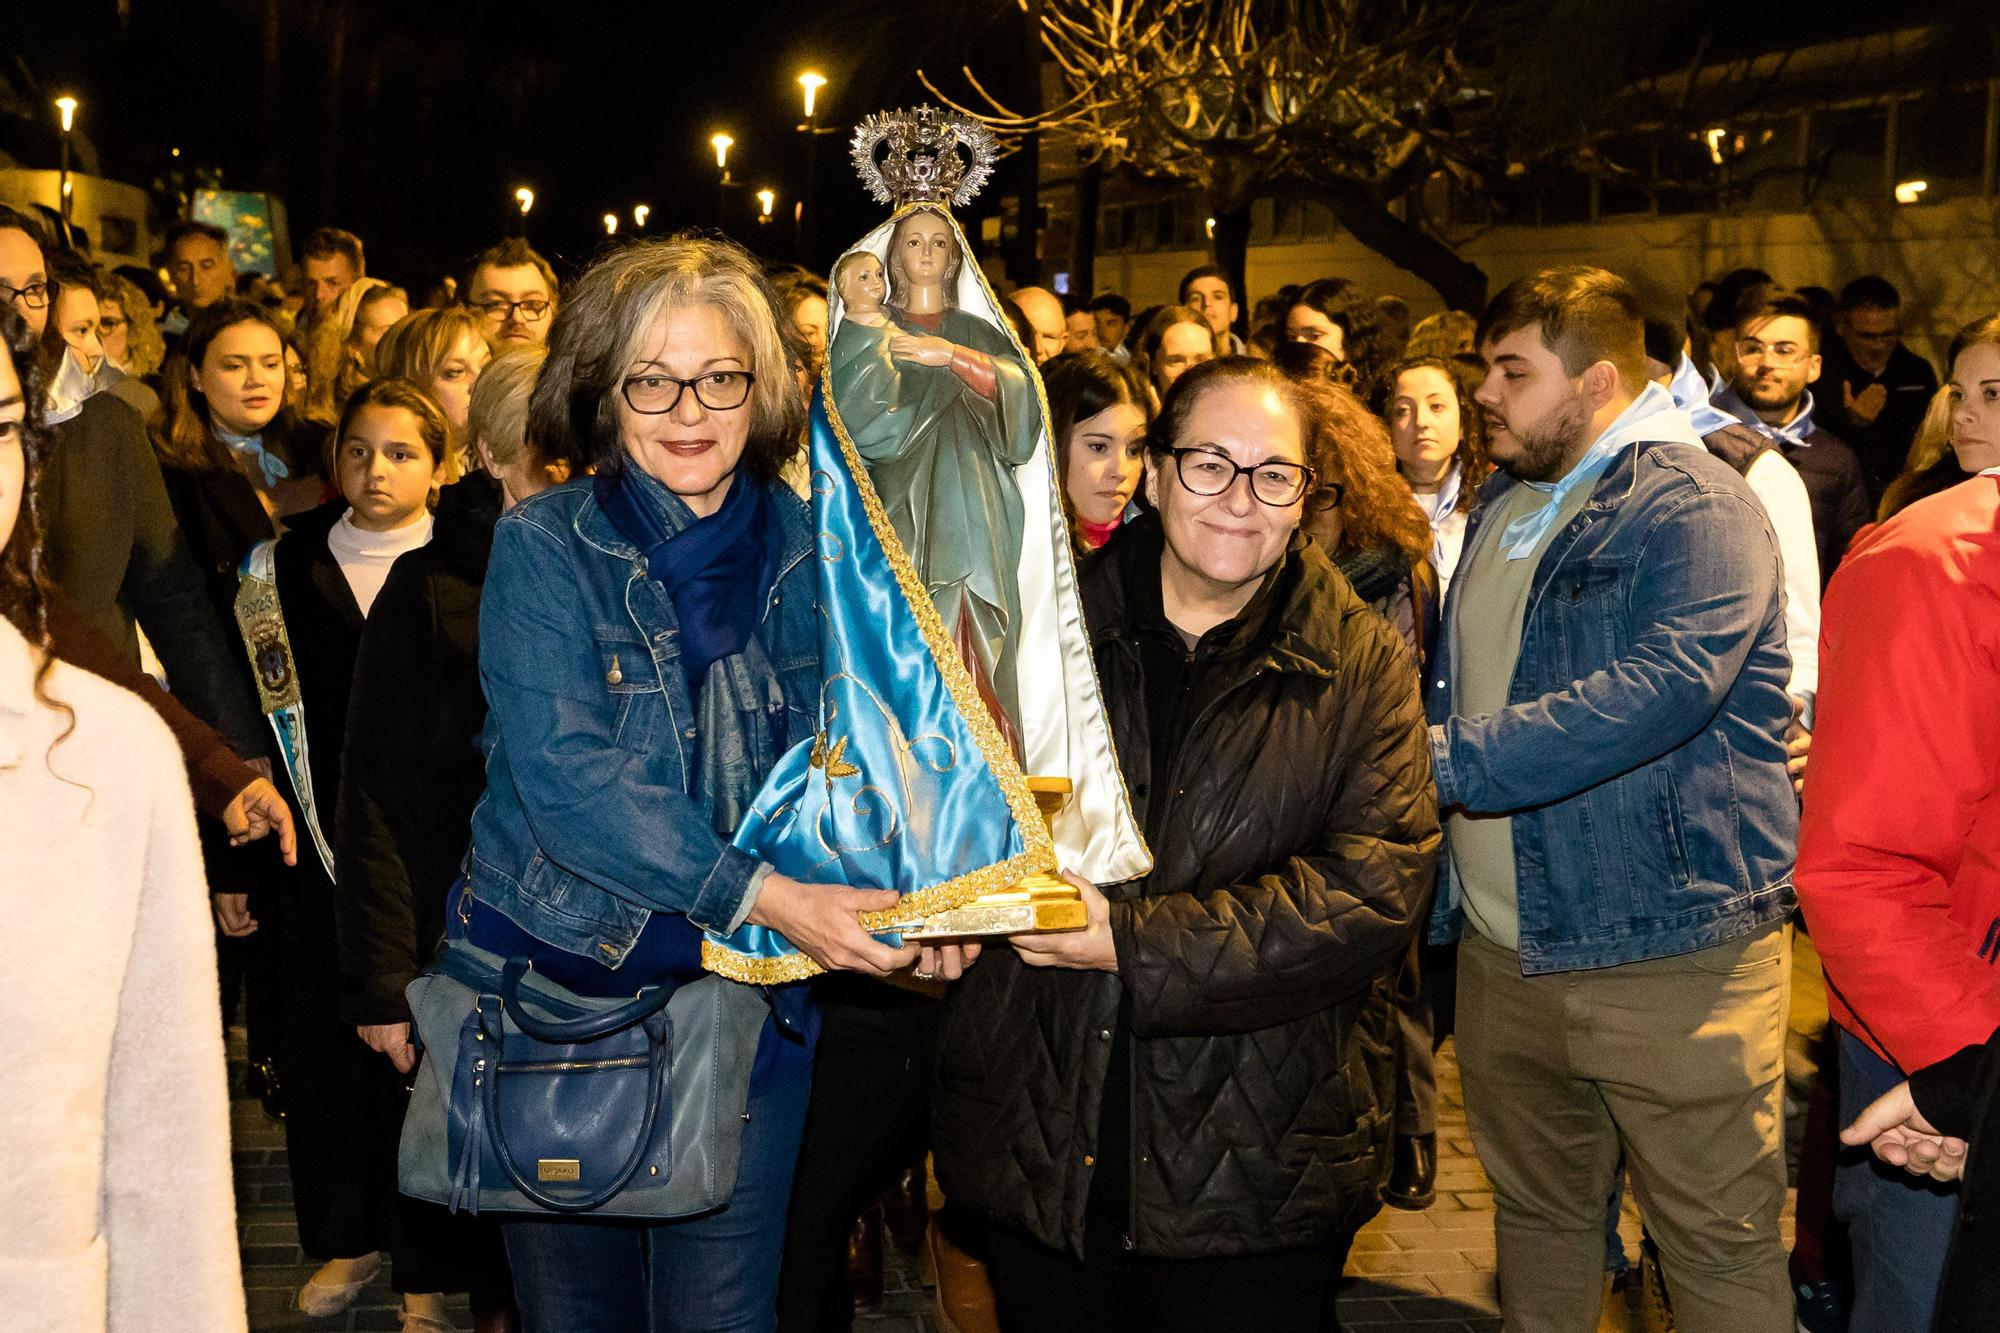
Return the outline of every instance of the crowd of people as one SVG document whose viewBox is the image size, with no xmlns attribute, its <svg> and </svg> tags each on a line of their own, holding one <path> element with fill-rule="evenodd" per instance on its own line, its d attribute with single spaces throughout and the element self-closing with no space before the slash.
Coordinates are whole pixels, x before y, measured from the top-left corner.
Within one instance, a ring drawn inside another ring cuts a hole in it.
<svg viewBox="0 0 2000 1333">
<path fill-rule="evenodd" d="M 14 1099 L 0 1298 L 32 1328 L 244 1328 L 232 1208 L 222 1032 L 245 1027 L 248 1092 L 284 1124 L 310 1316 L 337 1316 L 388 1266 L 406 1332 L 452 1328 L 446 1295 L 466 1292 L 479 1330 L 837 1329 L 880 1290 L 883 1231 L 913 1247 L 926 1229 L 932 1164 L 948 1205 L 933 1243 L 985 1272 L 1004 1329 L 1331 1329 L 1348 1248 L 1380 1206 L 1424 1210 L 1437 1197 L 1437 1048 L 1454 1037 L 1472 1140 L 1493 1187 L 1500 1307 L 1509 1330 L 1664 1329 L 1883 1333 L 1989 1327 L 1994 1252 L 1980 1224 L 2000 1013 L 2000 737 L 1983 689 L 2000 682 L 2000 312 L 1962 329 L 1938 372 L 1902 342 L 1898 291 L 1873 275 L 1831 292 L 1740 268 L 1655 312 L 1617 274 L 1579 265 L 1524 275 L 1482 310 L 1428 315 L 1333 276 L 1251 300 L 1219 265 L 1193 268 L 1164 305 L 1015 289 L 992 351 L 937 354 L 975 396 L 1014 347 L 1040 370 L 1053 464 L 1117 762 L 1154 865 L 1142 880 L 1080 887 L 1089 925 L 1075 932 L 893 948 L 862 924 L 895 895 L 788 878 L 731 841 L 764 777 L 815 730 L 821 678 L 807 421 L 835 322 L 903 309 L 913 260 L 850 252 L 825 280 L 705 235 L 622 242 L 567 278 L 519 238 L 484 249 L 450 280 L 402 288 L 369 273 L 360 237 L 315 230 L 283 283 L 233 271 L 224 232 L 176 223 L 155 272 L 97 267 L 24 212 L 0 206 L 0 864 L 17 938 L 0 1061 Z M 725 1010 L 715 1040 L 749 1066 L 726 1205 L 647 1224 L 452 1209 L 399 1190 L 398 1147 L 422 1050 L 408 995 L 449 938 L 605 1001 L 701 977 L 701 938 L 750 924 L 777 931 L 827 972 Z M 1635 1265 L 1617 1231 L 1628 1182 L 1646 1230 Z"/>
</svg>

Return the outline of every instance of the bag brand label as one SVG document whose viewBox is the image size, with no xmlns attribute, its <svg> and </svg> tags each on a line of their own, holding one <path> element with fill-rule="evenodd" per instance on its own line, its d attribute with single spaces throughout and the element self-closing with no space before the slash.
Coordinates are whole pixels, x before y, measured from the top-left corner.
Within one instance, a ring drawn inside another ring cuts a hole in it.
<svg viewBox="0 0 2000 1333">
<path fill-rule="evenodd" d="M 580 1159 L 537 1159 L 537 1180 L 544 1182 L 578 1181 L 580 1177 Z"/>
</svg>

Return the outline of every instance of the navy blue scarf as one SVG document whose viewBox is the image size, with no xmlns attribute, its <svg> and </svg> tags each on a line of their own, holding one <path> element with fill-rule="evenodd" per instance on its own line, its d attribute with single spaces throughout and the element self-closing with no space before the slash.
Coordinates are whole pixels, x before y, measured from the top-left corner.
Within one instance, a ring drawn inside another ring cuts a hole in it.
<svg viewBox="0 0 2000 1333">
<path fill-rule="evenodd" d="M 766 487 L 738 473 L 720 507 L 711 515 L 696 520 L 680 499 L 650 478 L 636 479 L 626 467 L 594 477 L 595 499 L 615 529 L 643 553 L 651 577 L 663 585 L 672 600 L 681 635 L 681 659 L 691 695 L 698 697 L 713 663 L 744 651 L 760 622 L 782 555 L 778 515 Z"/>
</svg>

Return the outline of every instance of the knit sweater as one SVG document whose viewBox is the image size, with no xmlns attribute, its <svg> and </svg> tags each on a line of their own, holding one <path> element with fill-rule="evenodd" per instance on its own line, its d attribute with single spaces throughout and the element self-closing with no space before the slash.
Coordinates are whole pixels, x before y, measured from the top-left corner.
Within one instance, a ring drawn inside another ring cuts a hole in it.
<svg viewBox="0 0 2000 1333">
<path fill-rule="evenodd" d="M 13 1333 L 134 1332 L 166 1329 L 234 1333 L 246 1325 L 235 1232 L 223 1046 L 217 1018 L 216 966 L 187 780 L 168 728 L 132 694 L 59 662 L 44 686 L 65 708 L 52 708 L 34 697 L 35 658 L 22 634 L 0 619 L 0 909 L 7 919 L 5 986 L 0 988 L 0 1082 L 7 1108 L 0 1149 L 0 1320 Z"/>
</svg>

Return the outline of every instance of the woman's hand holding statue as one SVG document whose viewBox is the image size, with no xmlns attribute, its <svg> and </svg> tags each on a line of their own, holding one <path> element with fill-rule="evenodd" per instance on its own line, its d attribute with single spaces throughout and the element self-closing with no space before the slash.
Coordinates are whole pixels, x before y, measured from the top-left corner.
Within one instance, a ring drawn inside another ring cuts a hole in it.
<svg viewBox="0 0 2000 1333">
<path fill-rule="evenodd" d="M 1101 970 L 1116 973 L 1118 969 L 1117 955 L 1108 923 L 1108 901 L 1095 885 L 1069 871 L 1062 871 L 1063 877 L 1079 889 L 1086 904 L 1088 925 L 1082 930 L 1010 936 L 1009 940 L 1025 964 L 1036 967 L 1057 967 L 1078 970 Z"/>
<path fill-rule="evenodd" d="M 860 923 L 860 914 L 894 907 L 900 898 L 894 890 L 860 890 L 832 884 L 808 884 L 775 872 L 767 876 L 747 918 L 749 922 L 778 931 L 791 943 L 830 970 L 849 970 L 882 977 L 908 966 L 919 957 L 915 943 L 896 950 L 875 939 Z"/>
</svg>

